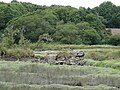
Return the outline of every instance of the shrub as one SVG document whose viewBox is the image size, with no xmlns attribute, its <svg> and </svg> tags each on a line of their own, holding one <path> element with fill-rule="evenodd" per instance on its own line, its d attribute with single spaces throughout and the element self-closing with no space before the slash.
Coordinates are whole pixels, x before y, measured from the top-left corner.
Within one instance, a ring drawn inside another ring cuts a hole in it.
<svg viewBox="0 0 120 90">
<path fill-rule="evenodd" d="M 111 35 L 110 40 L 109 38 L 109 43 L 116 46 L 119 45 L 120 45 L 120 35 Z"/>
<path fill-rule="evenodd" d="M 33 51 L 29 49 L 16 48 L 14 49 L 8 49 L 7 51 L 7 55 L 5 56 L 10 57 L 21 58 L 26 57 L 30 57 L 34 56 L 34 55 Z"/>
<path fill-rule="evenodd" d="M 5 55 L 7 51 L 7 48 L 2 45 L 4 44 L 0 44 L 0 54 L 2 57 L 4 53 Z"/>
</svg>

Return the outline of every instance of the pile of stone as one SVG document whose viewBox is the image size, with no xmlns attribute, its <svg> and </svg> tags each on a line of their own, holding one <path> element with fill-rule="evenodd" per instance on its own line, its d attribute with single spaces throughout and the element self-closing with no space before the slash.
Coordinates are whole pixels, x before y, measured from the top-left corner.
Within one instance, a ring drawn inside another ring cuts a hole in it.
<svg viewBox="0 0 120 90">
<path fill-rule="evenodd" d="M 79 51 L 81 52 L 73 53 L 60 52 L 56 54 L 48 54 L 41 59 L 40 62 L 43 63 L 56 64 L 60 64 L 61 65 L 65 64 L 70 65 L 77 65 L 75 64 L 79 65 L 83 65 L 81 63 L 83 62 L 84 58 L 85 55 L 83 51 Z"/>
</svg>

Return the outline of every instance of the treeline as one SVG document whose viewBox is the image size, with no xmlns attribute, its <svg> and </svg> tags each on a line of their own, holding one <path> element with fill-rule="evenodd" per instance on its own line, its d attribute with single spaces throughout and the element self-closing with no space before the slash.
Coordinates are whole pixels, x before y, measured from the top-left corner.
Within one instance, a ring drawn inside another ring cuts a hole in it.
<svg viewBox="0 0 120 90">
<path fill-rule="evenodd" d="M 110 2 L 104 2 L 98 7 L 93 8 L 93 9 L 81 7 L 78 9 L 74 8 L 70 6 L 65 6 L 53 5 L 49 7 L 45 6 L 35 5 L 30 3 L 20 2 L 14 0 L 9 3 L 0 2 L 0 24 L 1 42 L 7 43 L 7 46 L 10 46 L 14 44 L 22 44 L 30 42 L 34 43 L 35 42 L 45 42 L 71 44 L 85 44 L 89 45 L 100 44 L 108 44 L 119 45 L 120 43 L 120 35 L 114 36 L 111 34 L 110 30 L 106 30 L 106 27 L 110 27 L 110 28 L 114 27 L 118 28 L 120 25 L 119 21 L 120 17 L 120 9 L 119 5 L 118 7 L 114 5 Z M 114 40 L 114 42 L 112 42 L 112 37 Z"/>
<path fill-rule="evenodd" d="M 120 19 L 120 6 L 117 6 L 110 2 L 104 2 L 101 4 L 97 7 L 93 8 L 93 10 L 95 10 L 100 16 L 104 17 L 105 21 L 104 24 L 105 24 L 107 28 L 120 28 L 120 21 L 119 23 Z"/>
</svg>

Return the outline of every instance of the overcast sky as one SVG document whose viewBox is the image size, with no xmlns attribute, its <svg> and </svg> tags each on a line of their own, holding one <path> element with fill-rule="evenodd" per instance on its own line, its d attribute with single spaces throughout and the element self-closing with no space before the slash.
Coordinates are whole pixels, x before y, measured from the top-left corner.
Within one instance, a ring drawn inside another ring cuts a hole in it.
<svg viewBox="0 0 120 90">
<path fill-rule="evenodd" d="M 44 5 L 48 6 L 53 5 L 62 5 L 66 6 L 69 5 L 73 7 L 79 8 L 80 6 L 88 8 L 86 7 L 88 7 L 92 8 L 99 5 L 100 4 L 105 1 L 110 1 L 115 4 L 115 5 L 120 6 L 120 0 L 18 0 L 16 1 L 28 2 L 40 5 Z M 9 2 L 12 0 L 0 0 L 1 1 L 5 2 Z"/>
</svg>

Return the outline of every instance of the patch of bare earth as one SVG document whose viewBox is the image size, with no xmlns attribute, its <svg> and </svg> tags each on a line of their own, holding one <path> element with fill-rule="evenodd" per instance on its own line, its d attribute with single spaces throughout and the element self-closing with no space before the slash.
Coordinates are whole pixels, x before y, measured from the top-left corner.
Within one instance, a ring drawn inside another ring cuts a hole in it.
<svg viewBox="0 0 120 90">
<path fill-rule="evenodd" d="M 120 34 L 120 28 L 111 28 L 112 34 Z"/>
</svg>

